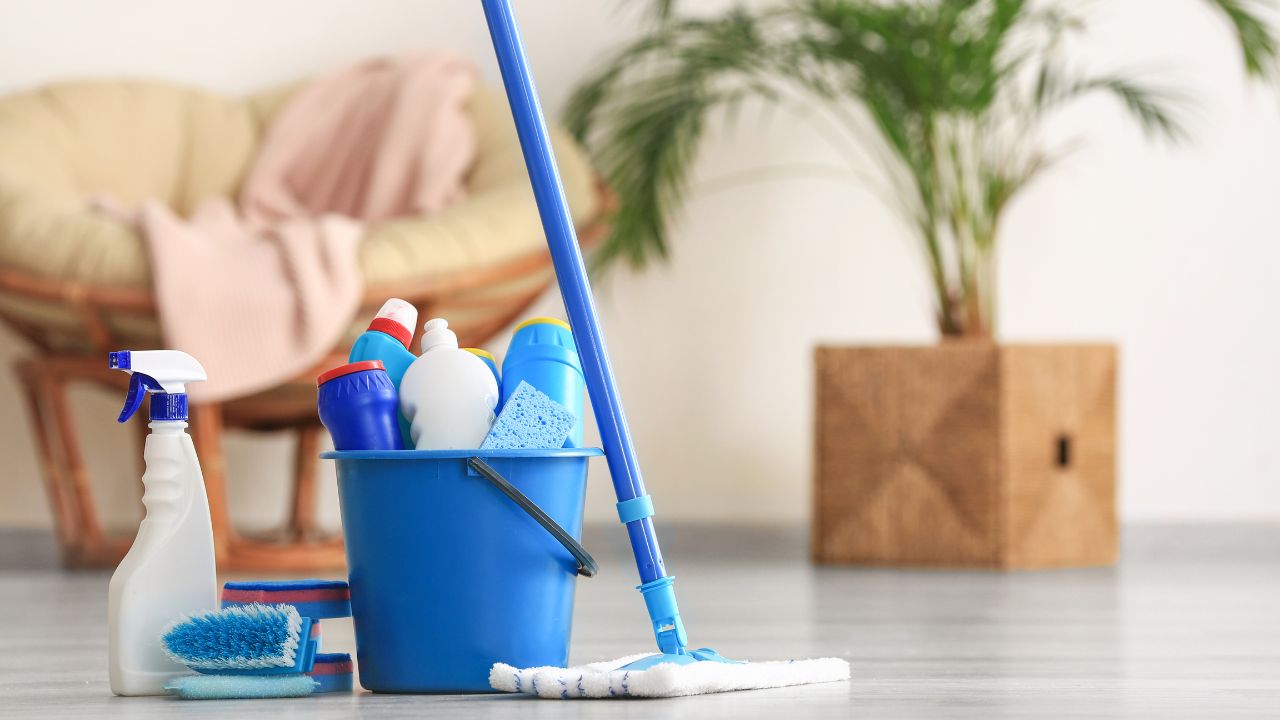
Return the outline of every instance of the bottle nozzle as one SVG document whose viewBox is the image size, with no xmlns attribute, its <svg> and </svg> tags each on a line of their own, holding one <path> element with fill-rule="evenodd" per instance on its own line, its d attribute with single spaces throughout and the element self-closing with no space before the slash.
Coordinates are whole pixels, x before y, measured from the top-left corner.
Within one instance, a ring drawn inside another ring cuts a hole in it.
<svg viewBox="0 0 1280 720">
<path fill-rule="evenodd" d="M 124 406 L 117 422 L 124 423 L 139 409 L 143 398 L 149 393 L 156 393 L 168 396 L 164 411 L 158 415 L 154 403 L 151 414 L 152 420 L 185 420 L 187 407 L 185 389 L 187 383 L 207 380 L 207 375 L 202 366 L 191 356 L 180 351 L 168 350 L 153 351 L 117 351 L 109 353 L 109 368 L 132 374 Z"/>
<path fill-rule="evenodd" d="M 448 321 L 442 318 L 433 318 L 424 324 L 424 332 L 422 340 L 422 351 L 425 353 L 437 347 L 445 347 L 458 348 L 458 342 L 456 334 L 448 328 Z"/>
</svg>

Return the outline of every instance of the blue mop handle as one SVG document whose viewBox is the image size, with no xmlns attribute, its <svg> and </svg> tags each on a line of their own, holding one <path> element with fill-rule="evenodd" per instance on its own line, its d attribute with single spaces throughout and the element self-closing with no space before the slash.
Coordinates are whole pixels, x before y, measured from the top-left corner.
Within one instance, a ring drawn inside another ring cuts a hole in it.
<svg viewBox="0 0 1280 720">
<path fill-rule="evenodd" d="M 627 528 L 642 583 L 641 589 L 661 648 L 664 653 L 684 653 L 687 643 L 675 600 L 671 577 L 667 576 L 651 518 L 654 510 L 643 484 L 631 436 L 611 368 L 586 271 L 555 160 L 534 82 L 509 0 L 482 0 L 487 21 L 564 303 L 583 366 L 585 378 L 618 501 L 619 516 Z"/>
</svg>

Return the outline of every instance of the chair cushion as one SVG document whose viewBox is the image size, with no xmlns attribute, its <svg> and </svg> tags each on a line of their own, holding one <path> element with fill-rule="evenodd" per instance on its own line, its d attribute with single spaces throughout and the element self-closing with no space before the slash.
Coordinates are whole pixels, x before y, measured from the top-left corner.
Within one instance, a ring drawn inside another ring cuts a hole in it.
<svg viewBox="0 0 1280 720">
<path fill-rule="evenodd" d="M 88 209 L 86 196 L 98 192 L 129 204 L 157 197 L 184 214 L 205 196 L 232 193 L 252 160 L 260 125 L 247 102 L 219 98 L 209 93 L 157 83 L 135 82 L 99 83 L 86 82 L 56 85 L 0 100 L 0 265 L 44 278 L 113 285 L 145 285 L 149 279 L 142 240 L 130 228 Z"/>
<path fill-rule="evenodd" d="M 144 241 L 132 228 L 91 209 L 85 198 L 98 193 L 129 204 L 157 197 L 184 214 L 209 195 L 233 196 L 250 167 L 263 131 L 293 88 L 284 88 L 247 98 L 224 98 L 204 91 L 157 82 L 78 82 L 50 86 L 0 99 L 0 268 L 43 280 L 150 289 L 149 272 Z M 367 287 L 437 275 L 504 261 L 542 248 L 543 237 L 512 122 L 503 98 L 492 90 L 481 89 L 468 105 L 478 132 L 478 156 L 468 176 L 468 200 L 428 217 L 395 219 L 370 227 L 362 244 L 360 262 Z M 561 174 L 575 222 L 582 226 L 601 212 L 594 174 L 580 149 L 559 129 L 551 128 Z M 63 315 L 62 307 L 3 295 L 0 308 L 37 322 L 55 322 Z M 157 333 L 151 318 L 107 318 L 110 328 L 133 322 L 132 332 Z"/>
</svg>

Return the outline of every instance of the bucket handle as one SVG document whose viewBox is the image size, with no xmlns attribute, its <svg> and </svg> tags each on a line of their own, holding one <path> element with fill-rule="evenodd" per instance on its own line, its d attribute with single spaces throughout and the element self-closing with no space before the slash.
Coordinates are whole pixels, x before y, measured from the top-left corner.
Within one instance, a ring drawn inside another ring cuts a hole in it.
<svg viewBox="0 0 1280 720">
<path fill-rule="evenodd" d="M 478 457 L 471 457 L 468 461 L 468 466 L 482 476 L 518 505 L 560 543 L 573 556 L 577 563 L 577 573 L 585 577 L 593 577 L 598 569 L 597 563 L 584 547 L 553 519 L 544 512 L 541 508 L 482 459 Z"/>
</svg>

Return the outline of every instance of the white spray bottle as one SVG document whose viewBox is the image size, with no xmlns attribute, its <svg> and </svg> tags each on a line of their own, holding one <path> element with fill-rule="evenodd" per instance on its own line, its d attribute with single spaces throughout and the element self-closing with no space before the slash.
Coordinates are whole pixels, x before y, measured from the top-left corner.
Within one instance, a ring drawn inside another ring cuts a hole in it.
<svg viewBox="0 0 1280 720">
<path fill-rule="evenodd" d="M 125 422 L 137 411 L 146 395 L 151 393 L 149 434 L 145 442 L 144 505 L 147 511 L 132 547 L 111 578 L 109 593 L 109 682 L 113 694 L 127 696 L 164 694 L 166 681 L 188 670 L 164 655 L 159 639 L 165 626 L 183 615 L 218 608 L 218 592 L 210 512 L 203 478 L 192 441 L 186 432 L 187 408 L 186 383 L 207 380 L 206 372 L 194 358 L 177 350 L 110 352 L 110 367 L 133 374 L 119 422 Z"/>
</svg>

